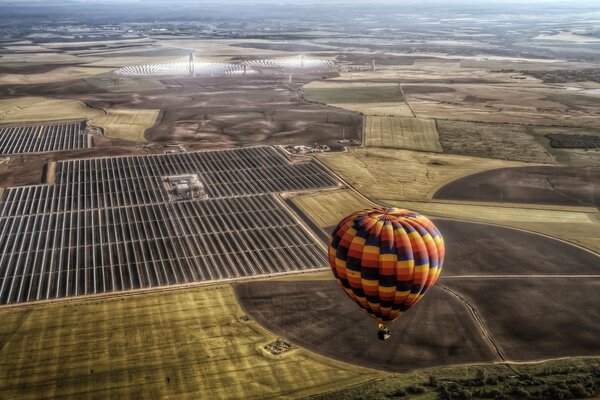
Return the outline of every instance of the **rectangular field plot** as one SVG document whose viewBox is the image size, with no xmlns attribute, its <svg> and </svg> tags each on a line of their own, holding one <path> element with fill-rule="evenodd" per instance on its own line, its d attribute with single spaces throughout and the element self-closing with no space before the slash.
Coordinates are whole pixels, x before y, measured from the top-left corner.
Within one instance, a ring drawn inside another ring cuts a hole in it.
<svg viewBox="0 0 600 400">
<path fill-rule="evenodd" d="M 8 155 L 80 149 L 91 147 L 89 135 L 85 133 L 85 121 L 72 122 L 56 123 L 54 122 L 25 125 L 0 125 L 0 155 Z"/>
<path fill-rule="evenodd" d="M 0 304 L 5 304 L 205 281 L 214 281 L 314 269 L 326 266 L 326 254 L 317 242 L 272 193 L 337 186 L 338 182 L 319 165 L 312 162 L 291 164 L 271 146 L 231 150 L 146 156 L 131 156 L 67 161 L 57 164 L 56 184 L 9 188 L 3 194 L 0 203 Z M 195 173 L 203 183 L 207 194 L 203 199 L 170 200 L 161 177 Z"/>
<path fill-rule="evenodd" d="M 401 102 L 395 104 L 387 105 L 383 105 L 375 107 L 369 107 L 359 111 L 363 112 L 362 113 L 368 116 L 384 116 L 411 117 L 415 117 L 413 112 L 409 105 L 405 102 Z"/>
<path fill-rule="evenodd" d="M 375 147 L 385 147 L 437 152 L 441 152 L 442 150 L 439 140 L 439 135 L 436 126 L 436 121 L 429 119 L 397 117 L 367 116 L 366 120 L 365 133 L 366 137 L 365 142 L 366 146 Z"/>
</svg>

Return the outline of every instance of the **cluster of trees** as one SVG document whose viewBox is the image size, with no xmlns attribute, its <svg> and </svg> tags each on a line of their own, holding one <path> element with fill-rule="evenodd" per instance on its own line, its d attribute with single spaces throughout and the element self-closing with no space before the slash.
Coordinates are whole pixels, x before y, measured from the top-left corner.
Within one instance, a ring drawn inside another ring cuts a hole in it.
<svg viewBox="0 0 600 400">
<path fill-rule="evenodd" d="M 595 397 L 600 394 L 600 367 L 582 367 L 580 368 L 560 368 L 541 372 L 535 375 L 528 374 L 502 375 L 488 376 L 485 370 L 479 370 L 475 378 L 452 382 L 438 383 L 435 389 L 440 400 L 459 400 L 482 399 L 508 400 L 515 399 L 583 399 Z"/>
<path fill-rule="evenodd" d="M 550 71 L 546 70 L 542 71 L 523 71 L 527 74 L 542 80 L 546 83 L 557 83 L 580 82 L 589 81 L 600 82 L 600 69 L 596 68 L 587 68 L 589 69 L 569 70 L 554 70 Z"/>
<path fill-rule="evenodd" d="M 592 398 L 600 395 L 600 367 L 594 366 L 586 366 L 577 368 L 572 367 L 547 369 L 534 375 L 516 372 L 513 374 L 489 375 L 485 369 L 480 369 L 474 378 L 454 381 L 440 381 L 434 376 L 430 376 L 428 382 L 421 385 L 415 385 L 398 389 L 386 395 L 380 396 L 379 400 L 408 398 L 412 395 L 417 395 L 432 391 L 437 392 L 437 398 L 441 400 L 460 400 L 483 399 L 506 400 L 537 399 L 554 399 L 559 400 Z"/>
<path fill-rule="evenodd" d="M 474 376 L 463 378 L 443 378 L 432 375 L 426 380 L 407 386 L 406 381 L 393 378 L 383 381 L 372 382 L 353 388 L 313 397 L 322 400 L 409 400 L 413 398 L 419 398 L 424 394 L 428 394 L 427 398 L 436 397 L 441 400 L 482 400 L 486 399 L 499 400 L 544 400 L 548 399 L 559 400 L 600 398 L 600 363 L 594 360 L 577 364 L 524 367 L 529 373 L 518 371 L 519 367 L 495 368 L 481 367 Z"/>
</svg>

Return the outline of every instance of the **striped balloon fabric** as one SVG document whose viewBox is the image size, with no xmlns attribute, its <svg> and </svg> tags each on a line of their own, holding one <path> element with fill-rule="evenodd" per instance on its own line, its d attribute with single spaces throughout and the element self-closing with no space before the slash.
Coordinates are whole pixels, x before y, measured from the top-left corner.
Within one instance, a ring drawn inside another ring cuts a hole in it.
<svg viewBox="0 0 600 400">
<path fill-rule="evenodd" d="M 341 221 L 331 235 L 329 246 L 329 262 L 335 276 L 349 297 L 370 314 L 381 325 L 394 321 L 419 300 L 440 275 L 445 254 L 443 238 L 433 223 L 427 218 L 415 212 L 394 208 L 377 208 L 355 212 Z"/>
</svg>

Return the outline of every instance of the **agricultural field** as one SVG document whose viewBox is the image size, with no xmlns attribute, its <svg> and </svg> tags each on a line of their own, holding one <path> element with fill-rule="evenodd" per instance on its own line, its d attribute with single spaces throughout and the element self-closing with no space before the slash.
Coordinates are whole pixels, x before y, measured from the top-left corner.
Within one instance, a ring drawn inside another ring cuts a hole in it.
<svg viewBox="0 0 600 400">
<path fill-rule="evenodd" d="M 556 166 L 549 167 L 540 166 L 538 167 L 511 168 L 488 171 L 458 179 L 444 186 L 434 195 L 434 199 L 440 199 L 464 201 L 523 203 L 532 204 L 548 204 L 590 207 L 600 207 L 600 169 L 588 167 L 583 168 Z"/>
<path fill-rule="evenodd" d="M 355 112 L 360 113 L 366 116 L 387 116 L 410 117 L 414 117 L 414 114 L 407 102 L 395 102 L 393 103 L 334 103 L 328 104 L 334 107 Z"/>
<path fill-rule="evenodd" d="M 465 121 L 549 126 L 556 125 L 571 127 L 577 127 L 600 128 L 597 116 L 600 111 L 600 107 L 596 97 L 571 93 L 564 89 L 540 86 L 536 84 L 532 86 L 522 84 L 503 87 L 495 87 L 490 93 L 490 86 L 469 84 L 455 84 L 451 87 L 455 90 L 450 93 L 407 93 L 411 107 L 417 116 L 439 119 L 447 119 Z M 487 98 L 492 92 L 493 98 Z"/>
<path fill-rule="evenodd" d="M 379 148 L 350 148 L 348 152 L 343 153 L 319 154 L 317 158 L 336 173 L 343 179 L 368 198 L 376 202 L 380 199 L 394 200 L 429 200 L 436 190 L 444 184 L 458 178 L 491 169 L 522 166 L 527 164 L 517 162 L 444 154 L 417 152 L 407 150 Z"/>
<path fill-rule="evenodd" d="M 556 163 L 550 152 L 539 143 L 534 136 L 530 134 L 530 127 L 520 125 L 481 123 L 459 121 L 439 120 L 437 124 L 441 145 L 444 151 L 448 153 L 490 158 L 542 163 Z"/>
<path fill-rule="evenodd" d="M 378 116 L 401 117 L 415 117 L 415 116 L 407 102 L 402 102 L 400 103 L 381 104 L 376 107 L 370 107 L 370 106 L 361 104 L 361 105 L 352 111 L 362 112 L 361 113 L 367 116 Z M 351 105 L 344 105 L 343 107 L 350 109 L 354 107 Z"/>
<path fill-rule="evenodd" d="M 396 148 L 422 151 L 437 152 L 442 152 L 435 120 L 418 118 L 366 116 L 365 121 L 365 145 L 370 147 Z"/>
<path fill-rule="evenodd" d="M 424 201 L 418 202 L 403 200 L 390 200 L 382 199 L 381 201 L 384 205 L 406 208 L 428 215 L 484 222 L 497 225 L 509 226 L 557 238 L 583 247 L 600 254 L 600 238 L 597 233 L 600 228 L 600 218 L 595 208 L 553 206 L 512 205 L 504 203 L 476 203 L 432 201 Z"/>
<path fill-rule="evenodd" d="M 600 140 L 600 132 L 596 129 L 576 128 L 554 127 L 537 127 L 527 127 L 529 132 L 539 143 L 543 145 L 547 152 L 551 154 L 554 159 L 561 164 L 576 167 L 600 167 L 600 148 L 583 148 L 584 146 L 576 148 L 560 148 L 551 145 L 551 141 L 548 135 L 559 135 L 563 136 L 578 135 L 587 137 L 589 141 L 595 141 Z"/>
<path fill-rule="evenodd" d="M 159 81 L 146 78 L 142 79 L 121 78 L 113 74 L 102 74 L 104 75 L 99 75 L 85 79 L 86 82 L 99 89 L 106 90 L 113 93 L 117 93 L 138 92 L 158 90 L 166 88 Z"/>
<path fill-rule="evenodd" d="M 459 300 L 439 287 L 434 287 L 415 308 L 419 312 L 408 312 L 394 326 L 392 338 L 385 342 L 377 340 L 377 325 L 372 319 L 348 298 L 337 282 L 330 280 L 315 281 L 311 280 L 249 282 L 236 284 L 235 291 L 242 307 L 246 313 L 275 335 L 284 335 L 300 346 L 333 359 L 389 372 L 404 372 L 436 365 L 459 364 L 497 360 L 494 350 L 480 333 L 466 306 Z M 281 313 L 279 309 L 287 309 L 287 313 Z"/>
<path fill-rule="evenodd" d="M 437 365 L 450 365 L 481 361 L 527 361 L 568 356 L 584 356 L 599 349 L 595 337 L 600 329 L 596 311 L 591 304 L 597 287 L 596 271 L 597 255 L 569 244 L 539 235 L 491 225 L 435 218 L 434 222 L 443 233 L 448 251 L 440 281 L 420 302 L 408 311 L 394 324 L 392 337 L 385 343 L 375 340 L 376 327 L 374 322 L 362 314 L 333 280 L 303 280 L 301 276 L 294 280 L 236 283 L 235 289 L 244 310 L 270 331 L 287 335 L 293 342 L 332 358 L 378 369 L 401 372 Z M 560 320 L 546 318 L 551 309 L 560 310 Z M 575 332 L 557 328 L 557 324 L 583 327 Z M 575 296 L 566 295 L 574 284 L 581 288 Z M 279 313 L 281 307 L 292 312 Z M 507 312 L 498 313 L 498 305 Z"/>
<path fill-rule="evenodd" d="M 597 354 L 600 348 L 596 339 L 599 328 L 600 310 L 596 307 L 600 278 L 579 278 L 570 271 L 564 278 L 542 277 L 532 279 L 518 277 L 505 279 L 447 280 L 442 283 L 463 296 L 467 302 L 475 305 L 478 313 L 509 359 L 515 361 L 536 360 Z M 560 327 L 578 327 L 575 329 L 565 329 Z M 498 310 L 511 310 L 508 312 L 498 312 Z M 572 290 L 575 285 L 578 290 Z"/>
<path fill-rule="evenodd" d="M 303 96 L 307 101 L 329 104 L 333 105 L 337 104 L 372 103 L 393 103 L 405 101 L 401 88 L 396 84 L 389 83 L 377 84 L 353 84 L 322 82 L 316 82 L 303 86 Z"/>
<path fill-rule="evenodd" d="M 340 189 L 340 190 L 296 196 L 292 198 L 293 202 L 310 218 L 321 228 L 329 227 L 338 223 L 341 219 L 357 210 L 375 207 L 376 205 L 370 202 L 352 190 L 348 189 Z"/>
<path fill-rule="evenodd" d="M 145 131 L 154 125 L 159 115 L 160 110 L 138 109 L 118 109 L 107 109 L 105 113 L 101 114 L 90 120 L 90 125 L 102 128 L 106 136 L 137 142 L 145 142 Z"/>
<path fill-rule="evenodd" d="M 21 97 L 17 98 L 0 100 L 0 123 L 6 123 L 76 119 L 87 119 L 90 125 L 102 128 L 107 136 L 133 141 L 144 141 L 144 132 L 154 124 L 159 114 L 159 110 L 139 109 L 124 109 L 112 108 L 107 110 L 87 107 L 82 101 L 72 100 L 55 99 L 40 97 Z"/>
<path fill-rule="evenodd" d="M 295 398 L 328 391 L 378 377 L 381 373 L 330 360 L 297 347 L 283 355 L 275 356 L 263 349 L 266 345 L 275 341 L 276 337 L 262 328 L 255 321 L 245 319 L 230 285 L 189 288 L 107 298 L 89 298 L 69 302 L 41 304 L 0 310 L 2 321 L 0 325 L 0 394 L 9 399 L 31 399 L 132 398 L 197 399 L 208 395 L 214 399 L 268 399 Z"/>
<path fill-rule="evenodd" d="M 110 72 L 110 68 L 86 67 L 60 67 L 47 72 L 35 74 L 4 74 L 0 75 L 0 85 L 5 84 L 31 84 L 48 83 L 63 80 L 85 79 L 100 74 Z"/>
<path fill-rule="evenodd" d="M 87 108 L 83 102 L 70 100 L 63 100 L 40 97 L 19 97 L 21 98 L 0 99 L 0 123 L 20 123 L 40 121 L 46 121 L 76 119 L 90 119 L 100 115 L 103 111 Z"/>
<path fill-rule="evenodd" d="M 600 127 L 597 116 L 600 112 L 597 98 L 590 94 L 568 90 L 562 86 L 544 82 L 527 74 L 527 70 L 552 68 L 559 69 L 558 65 L 546 65 L 541 61 L 493 58 L 483 60 L 455 57 L 423 57 L 408 65 L 396 65 L 372 71 L 352 72 L 342 72 L 340 77 L 332 79 L 329 84 L 335 82 L 341 85 L 356 85 L 366 80 L 372 84 L 401 84 L 406 100 L 417 117 L 469 122 L 480 122 L 544 126 L 587 127 L 596 129 Z M 580 63 L 560 63 L 560 70 L 580 70 L 584 68 Z"/>
</svg>

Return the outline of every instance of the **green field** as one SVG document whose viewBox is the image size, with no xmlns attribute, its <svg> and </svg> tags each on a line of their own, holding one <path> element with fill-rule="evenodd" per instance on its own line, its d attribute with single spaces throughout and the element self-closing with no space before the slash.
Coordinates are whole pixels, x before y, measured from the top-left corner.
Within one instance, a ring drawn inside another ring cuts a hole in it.
<svg viewBox="0 0 600 400">
<path fill-rule="evenodd" d="M 359 103 L 372 103 L 395 102 L 403 102 L 404 98 L 399 87 L 395 85 L 390 85 L 355 87 L 349 87 L 340 85 L 339 87 L 318 87 L 304 86 L 304 98 L 309 101 L 330 104 Z"/>
</svg>

